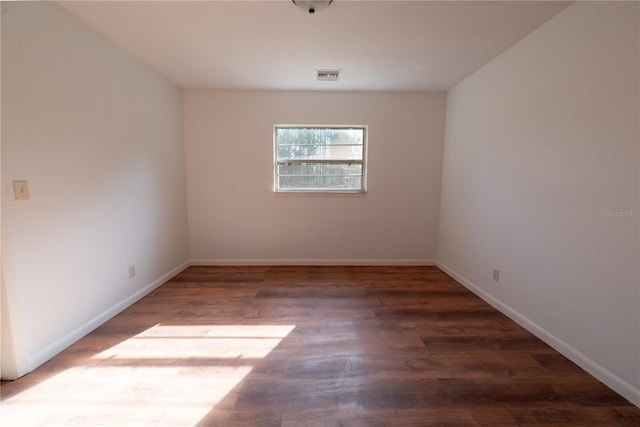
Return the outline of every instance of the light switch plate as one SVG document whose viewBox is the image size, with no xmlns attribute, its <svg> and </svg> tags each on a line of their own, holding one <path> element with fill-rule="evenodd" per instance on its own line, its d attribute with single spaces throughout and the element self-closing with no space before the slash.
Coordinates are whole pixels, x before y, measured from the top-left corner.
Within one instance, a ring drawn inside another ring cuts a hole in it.
<svg viewBox="0 0 640 427">
<path fill-rule="evenodd" d="M 28 182 L 25 180 L 13 180 L 14 198 L 16 200 L 29 200 L 30 196 L 29 195 L 29 191 Z"/>
</svg>

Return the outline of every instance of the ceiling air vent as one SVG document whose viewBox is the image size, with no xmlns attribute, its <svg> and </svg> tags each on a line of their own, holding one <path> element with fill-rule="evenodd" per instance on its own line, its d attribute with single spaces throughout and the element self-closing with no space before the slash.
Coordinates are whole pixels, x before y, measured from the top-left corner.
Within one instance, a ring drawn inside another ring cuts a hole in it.
<svg viewBox="0 0 640 427">
<path fill-rule="evenodd" d="M 324 70 L 316 70 L 317 74 L 317 80 L 320 81 L 337 81 L 339 78 L 341 70 L 334 69 L 332 70 L 322 69 Z"/>
</svg>

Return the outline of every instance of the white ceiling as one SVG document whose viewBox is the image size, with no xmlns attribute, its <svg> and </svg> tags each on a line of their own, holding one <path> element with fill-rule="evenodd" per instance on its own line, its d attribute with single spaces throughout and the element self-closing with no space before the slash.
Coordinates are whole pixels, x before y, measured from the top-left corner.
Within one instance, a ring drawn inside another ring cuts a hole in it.
<svg viewBox="0 0 640 427">
<path fill-rule="evenodd" d="M 60 2 L 64 8 L 183 88 L 377 90 L 447 90 L 545 22 L 567 6 L 570 2 L 516 1 L 362 1 L 336 0 L 327 8 L 314 15 L 305 14 L 288 0 L 234 1 L 92 1 Z M 314 71 L 319 68 L 338 68 L 343 70 L 339 82 L 317 82 Z"/>
</svg>

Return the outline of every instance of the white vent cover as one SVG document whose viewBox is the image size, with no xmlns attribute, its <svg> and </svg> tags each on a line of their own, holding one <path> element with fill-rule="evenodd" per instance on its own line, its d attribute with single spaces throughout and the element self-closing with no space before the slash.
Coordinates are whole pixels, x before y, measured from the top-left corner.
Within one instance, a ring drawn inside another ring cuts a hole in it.
<svg viewBox="0 0 640 427">
<path fill-rule="evenodd" d="M 341 70 L 337 69 L 321 69 L 317 70 L 316 69 L 317 75 L 317 80 L 320 81 L 336 81 L 339 79 Z"/>
</svg>

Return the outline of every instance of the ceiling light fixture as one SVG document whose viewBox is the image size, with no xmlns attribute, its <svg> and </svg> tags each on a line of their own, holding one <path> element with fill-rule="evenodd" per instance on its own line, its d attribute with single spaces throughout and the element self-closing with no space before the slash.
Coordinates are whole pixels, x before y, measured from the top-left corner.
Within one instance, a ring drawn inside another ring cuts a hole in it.
<svg viewBox="0 0 640 427">
<path fill-rule="evenodd" d="M 292 0 L 293 3 L 299 8 L 305 12 L 309 14 L 314 14 L 318 11 L 330 5 L 333 0 Z"/>
</svg>

